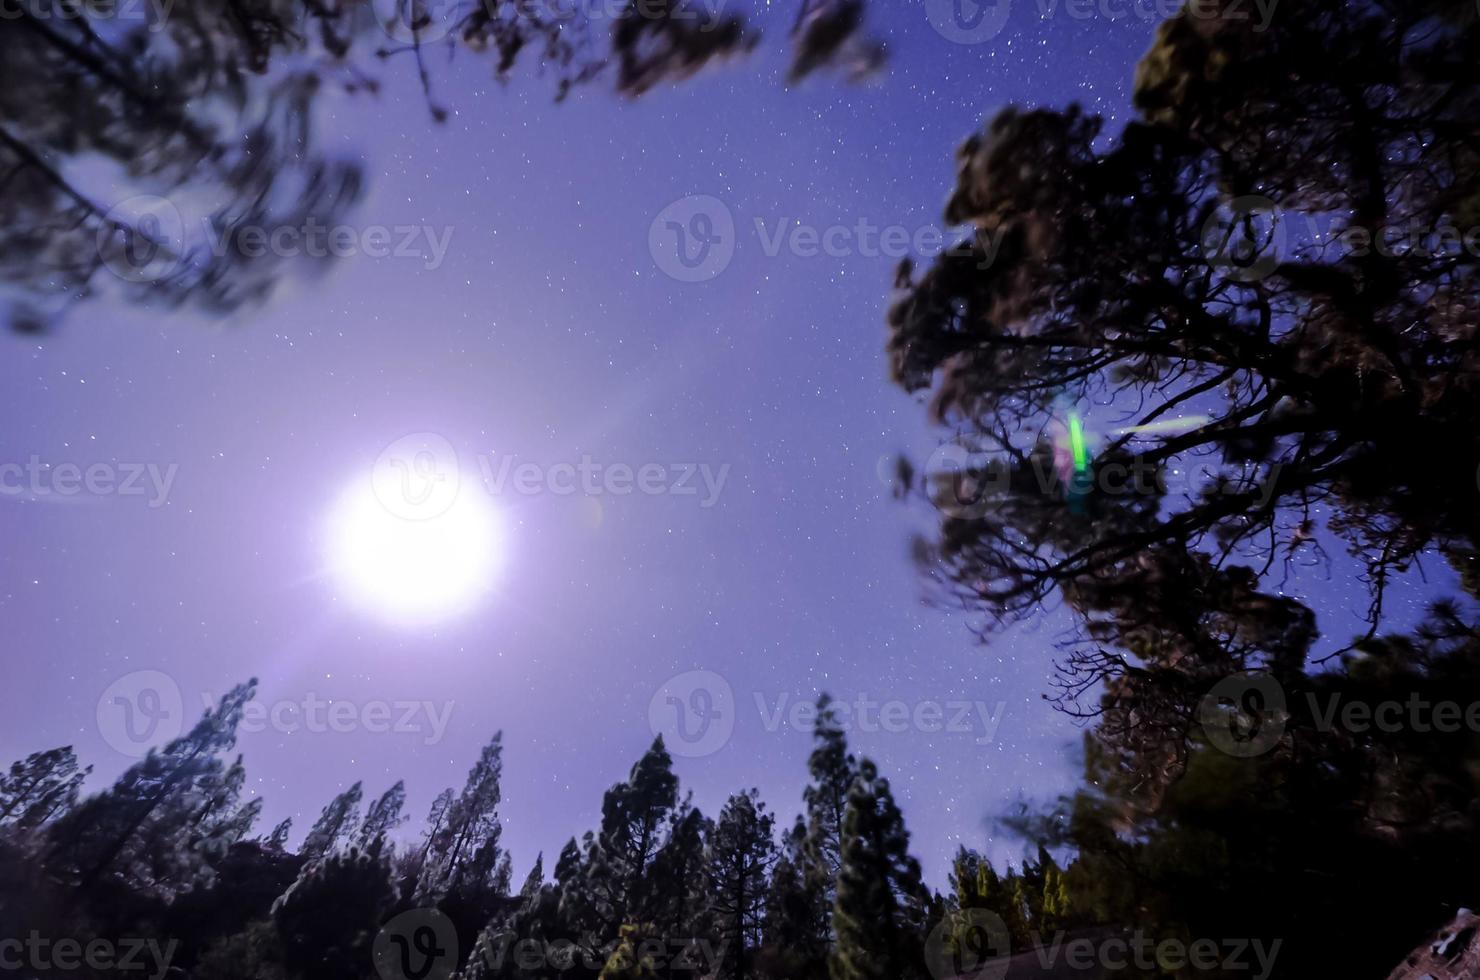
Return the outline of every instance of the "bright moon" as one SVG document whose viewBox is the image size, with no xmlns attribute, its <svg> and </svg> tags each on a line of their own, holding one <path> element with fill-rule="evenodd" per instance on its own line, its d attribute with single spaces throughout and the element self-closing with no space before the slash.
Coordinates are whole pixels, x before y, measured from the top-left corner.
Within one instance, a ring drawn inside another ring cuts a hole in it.
<svg viewBox="0 0 1480 980">
<path fill-rule="evenodd" d="M 489 591 L 499 564 L 503 542 L 497 514 L 485 496 L 465 485 L 450 505 L 433 516 L 422 518 L 403 517 L 385 506 L 369 481 L 357 482 L 338 500 L 330 519 L 329 560 L 332 572 L 350 596 L 367 610 L 403 625 L 427 625 L 467 610 Z"/>
</svg>

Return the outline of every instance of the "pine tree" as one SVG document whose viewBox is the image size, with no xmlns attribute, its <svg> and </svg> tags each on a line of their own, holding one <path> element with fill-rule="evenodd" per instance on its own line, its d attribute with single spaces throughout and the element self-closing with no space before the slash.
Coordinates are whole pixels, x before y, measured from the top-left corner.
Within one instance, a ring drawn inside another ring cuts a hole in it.
<svg viewBox="0 0 1480 980">
<path fill-rule="evenodd" d="M 86 886 L 106 876 L 117 876 L 141 892 L 169 895 L 197 884 L 207 869 L 206 858 L 197 845 L 207 838 L 197 833 L 202 814 L 201 801 L 217 798 L 227 772 L 220 755 L 234 746 L 243 709 L 255 693 L 256 679 L 233 688 L 187 732 L 133 765 L 107 790 L 85 800 L 50 825 L 44 860 L 51 874 Z"/>
<path fill-rule="evenodd" d="M 426 861 L 418 891 L 423 896 L 445 895 L 465 889 L 478 893 L 495 886 L 506 860 L 500 845 L 502 827 L 498 817 L 498 808 L 501 802 L 502 734 L 497 732 L 481 752 L 478 760 L 471 769 L 462 792 L 444 804 L 424 850 Z"/>
<path fill-rule="evenodd" d="M 91 770 L 91 766 L 81 770 L 71 747 L 65 746 L 33 754 L 13 764 L 7 774 L 0 777 L 0 828 L 10 827 L 26 833 L 66 814 L 75 805 L 81 785 Z"/>
<path fill-rule="evenodd" d="M 390 853 L 386 840 L 389 834 L 407 820 L 402 814 L 406 797 L 404 781 L 398 781 L 369 807 L 360 826 L 356 845 L 362 850 L 367 850 L 379 841 L 385 853 Z"/>
<path fill-rule="evenodd" d="M 285 819 L 275 826 L 267 836 L 261 840 L 263 847 L 270 851 L 278 853 L 285 851 L 287 842 L 291 832 L 293 822 L 291 817 Z"/>
<path fill-rule="evenodd" d="M 306 980 L 361 980 L 367 973 L 371 944 L 386 912 L 394 905 L 397 896 L 388 864 L 379 853 L 351 850 L 346 853 L 328 853 L 322 860 L 308 862 L 294 884 L 272 905 L 271 917 L 284 949 L 284 961 L 291 973 Z"/>
<path fill-rule="evenodd" d="M 441 792 L 434 800 L 429 809 L 425 842 L 423 848 L 423 857 L 429 856 L 435 839 L 444 826 L 455 797 L 454 791 L 449 787 Z"/>
<path fill-rule="evenodd" d="M 536 860 L 520 889 L 519 896 L 526 901 L 535 896 L 543 885 L 543 857 L 541 851 L 537 856 Z"/>
<path fill-rule="evenodd" d="M 352 840 L 359 821 L 359 806 L 363 793 L 362 784 L 357 780 L 349 789 L 340 793 L 323 808 L 319 817 L 307 835 L 300 850 L 300 854 L 309 861 L 319 860 L 338 852 Z"/>
<path fill-rule="evenodd" d="M 542 980 L 566 973 L 572 961 L 565 959 L 572 952 L 574 936 L 561 909 L 562 889 L 557 885 L 540 885 L 523 898 L 508 920 L 492 922 L 481 931 L 459 980 Z"/>
<path fill-rule="evenodd" d="M 909 836 L 886 779 L 879 777 L 875 765 L 865 758 L 860 764 L 858 778 L 850 791 L 843 826 L 842 864 L 839 872 L 833 918 L 836 946 L 830 961 L 831 980 L 906 980 L 923 974 L 922 922 L 912 916 L 911 907 L 922 907 L 924 893 L 918 862 L 908 854 Z"/>
<path fill-rule="evenodd" d="M 819 920 L 826 922 L 835 898 L 837 877 L 841 862 L 842 832 L 849 791 L 858 774 L 858 762 L 848 751 L 846 737 L 829 695 L 823 693 L 817 701 L 817 723 L 814 731 L 815 747 L 807 762 L 811 781 L 803 792 L 807 819 L 807 833 L 804 851 L 807 877 L 820 899 Z M 829 928 L 820 938 L 829 942 L 832 937 Z"/>
<path fill-rule="evenodd" d="M 1038 931 L 1044 935 L 1066 928 L 1071 922 L 1071 902 L 1066 875 L 1055 865 L 1049 867 L 1045 875 L 1043 895 L 1041 902 L 1041 918 Z"/>
<path fill-rule="evenodd" d="M 572 837 L 563 848 L 555 869 L 556 885 L 560 893 L 560 907 L 562 919 L 580 939 L 581 952 L 589 957 L 597 946 L 615 936 L 615 930 L 596 897 L 598 873 L 597 843 L 594 833 L 587 831 L 579 843 Z"/>
<path fill-rule="evenodd" d="M 706 859 L 706 841 L 712 833 L 712 825 L 702 814 L 686 800 L 673 812 L 667 838 L 654 859 L 647 908 L 634 914 L 634 918 L 654 924 L 663 936 L 691 940 L 709 935 L 708 915 L 710 904 Z"/>
<path fill-rule="evenodd" d="M 563 847 L 558 857 L 554 873 L 556 884 L 563 888 L 568 887 L 577 880 L 581 872 L 582 864 L 582 852 L 573 836 Z"/>
<path fill-rule="evenodd" d="M 619 930 L 619 942 L 600 971 L 599 980 L 658 980 L 658 973 L 650 955 L 644 952 L 646 940 L 653 938 L 641 927 L 634 924 L 623 924 Z"/>
<path fill-rule="evenodd" d="M 678 778 L 672 772 L 670 756 L 660 735 L 630 772 L 628 779 L 609 788 L 603 800 L 602 823 L 586 876 L 602 931 L 612 937 L 619 925 L 630 922 L 649 908 L 651 868 L 663 841 L 663 829 L 677 803 Z"/>
<path fill-rule="evenodd" d="M 775 859 L 774 820 L 759 800 L 757 790 L 751 790 L 730 796 L 717 821 L 708 848 L 708 873 L 712 894 L 716 934 L 723 944 L 724 954 L 718 975 L 728 980 L 745 980 L 753 975 L 753 952 L 760 947 L 767 889 L 767 875 Z"/>
<path fill-rule="evenodd" d="M 221 776 L 204 779 L 198 792 L 202 799 L 190 821 L 191 827 L 186 846 L 202 853 L 212 865 L 220 861 L 231 846 L 246 837 L 259 816 L 263 803 L 259 797 L 243 805 L 238 802 L 245 783 L 246 775 L 242 757 L 238 756 L 232 764 Z"/>
<path fill-rule="evenodd" d="M 805 848 L 807 834 L 805 819 L 799 815 L 790 831 L 783 835 L 779 857 L 773 870 L 767 900 L 764 929 L 765 956 L 769 975 L 789 977 L 813 977 L 825 973 L 830 929 L 831 909 L 825 905 L 820 882 L 808 875 Z"/>
</svg>

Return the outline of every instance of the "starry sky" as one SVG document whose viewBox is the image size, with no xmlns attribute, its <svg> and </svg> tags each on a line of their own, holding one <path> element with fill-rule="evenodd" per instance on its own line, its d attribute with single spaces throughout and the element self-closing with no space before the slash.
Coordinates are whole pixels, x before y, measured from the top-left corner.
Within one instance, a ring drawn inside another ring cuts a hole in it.
<svg viewBox="0 0 1480 980">
<path fill-rule="evenodd" d="M 598 824 L 601 797 L 662 729 L 667 696 L 731 711 L 694 743 L 670 744 L 683 785 L 711 815 L 731 792 L 754 785 L 786 824 L 800 807 L 811 734 L 790 708 L 827 690 L 841 701 L 900 702 L 911 721 L 858 720 L 849 739 L 893 780 L 929 881 L 943 888 L 948 855 L 962 843 L 1015 859 L 1022 845 L 994 832 L 989 820 L 1019 799 L 1041 800 L 1073 787 L 1079 730 L 1043 702 L 1059 615 L 980 647 L 963 617 L 924 607 L 908 541 L 931 517 L 894 500 L 881 474 L 900 451 L 923 457 L 937 441 L 918 403 L 887 380 L 883 319 L 896 258 L 865 248 L 768 249 L 773 228 L 934 228 L 951 182 L 953 148 L 1002 106 L 1084 104 L 1115 132 L 1127 117 L 1130 76 L 1156 25 L 1139 15 L 1077 17 L 1018 0 L 997 36 L 977 44 L 955 43 L 934 27 L 923 2 L 873 3 L 872 27 L 891 50 L 889 67 L 867 86 L 820 75 L 791 90 L 782 83 L 790 3 L 756 12 L 769 40 L 754 57 L 628 103 L 595 86 L 554 105 L 549 81 L 528 70 L 501 86 L 478 59 L 431 60 L 446 123 L 432 123 L 408 62 L 381 65 L 381 94 L 326 94 L 320 139 L 367 170 L 371 191 L 349 222 L 450 231 L 444 259 L 350 257 L 323 278 L 288 284 L 270 304 L 217 322 L 93 304 L 46 337 L 11 337 L 0 370 L 5 460 L 176 466 L 167 497 L 0 495 L 0 613 L 9 628 L 0 740 L 9 757 L 68 742 L 106 780 L 132 762 L 109 709 L 147 688 L 191 718 L 233 683 L 256 675 L 265 705 L 348 702 L 355 719 L 315 730 L 262 724 L 242 735 L 251 792 L 266 798 L 262 830 L 291 815 L 300 836 L 332 794 L 360 779 L 371 796 L 404 777 L 415 831 L 434 794 L 462 779 L 493 730 L 505 732 L 504 824 L 516 871 Z M 506 543 L 495 591 L 461 615 L 408 629 L 349 601 L 324 562 L 333 501 L 407 433 L 434 433 L 455 448 L 466 479 L 477 480 L 480 459 L 728 466 L 718 496 L 499 493 Z M 696 197 L 720 202 L 735 224 L 723 270 L 687 283 L 651 240 Z M 1341 618 L 1361 605 L 1333 587 L 1317 609 Z"/>
</svg>

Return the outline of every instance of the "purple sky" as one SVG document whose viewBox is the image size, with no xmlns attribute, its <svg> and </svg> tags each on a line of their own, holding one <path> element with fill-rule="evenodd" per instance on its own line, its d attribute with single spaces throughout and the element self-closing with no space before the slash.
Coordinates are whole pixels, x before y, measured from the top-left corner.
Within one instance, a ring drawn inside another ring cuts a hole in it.
<svg viewBox="0 0 1480 980">
<path fill-rule="evenodd" d="M 1073 785 L 1078 730 L 1042 703 L 1056 618 L 980 649 L 961 618 L 926 609 L 906 545 L 927 516 L 895 503 L 878 475 L 880 459 L 934 445 L 920 407 L 888 382 L 882 344 L 893 257 L 769 254 L 755 223 L 918 229 L 939 221 L 956 145 L 1002 105 L 1081 103 L 1123 121 L 1132 67 L 1154 31 L 1145 20 L 1043 16 L 1034 0 L 1018 0 L 1005 30 L 987 44 L 950 44 L 916 2 L 874 3 L 874 23 L 894 54 L 882 79 L 861 89 L 822 77 L 790 92 L 779 82 L 790 4 L 760 16 L 771 38 L 758 57 L 629 105 L 596 88 L 553 106 L 546 83 L 525 75 L 505 88 L 487 81 L 487 64 L 463 57 L 436 73 L 439 97 L 454 113 L 443 127 L 431 123 L 405 63 L 382 67 L 384 95 L 328 98 L 323 138 L 364 162 L 373 183 L 353 225 L 426 226 L 452 235 L 443 261 L 358 257 L 225 324 L 92 305 L 44 339 L 10 337 L 0 368 L 4 461 L 179 465 L 163 507 L 140 495 L 0 496 L 0 607 L 9 641 L 0 734 L 7 758 L 68 742 L 106 778 L 129 763 L 98 704 L 111 682 L 134 671 L 160 671 L 179 689 L 189 718 L 235 681 L 258 675 L 264 704 L 302 705 L 311 695 L 355 705 L 350 731 L 253 731 L 242 736 L 253 791 L 267 797 L 263 827 L 291 814 L 300 835 L 332 794 L 358 778 L 372 795 L 404 777 L 415 830 L 437 791 L 458 784 L 492 731 L 505 730 L 504 832 L 520 876 L 535 856 L 598 824 L 601 796 L 653 739 L 648 707 L 669 677 L 697 669 L 719 674 L 734 694 L 733 732 L 706 756 L 675 760 L 683 783 L 711 815 L 731 791 L 754 785 L 787 823 L 799 807 L 811 735 L 767 714 L 827 689 L 841 700 L 900 701 L 928 723 L 852 733 L 853 743 L 893 779 L 931 883 L 943 887 L 946 857 L 960 842 L 1016 857 L 1018 843 L 990 839 L 986 819 L 1021 795 L 1041 799 Z M 705 463 L 729 476 L 713 507 L 699 496 L 501 494 L 509 547 L 495 595 L 436 628 L 398 629 L 346 601 L 322 567 L 330 506 L 395 439 L 414 432 L 440 433 L 476 479 L 479 453 L 539 463 Z M 665 275 L 648 246 L 654 217 L 691 194 L 718 198 L 738 228 L 731 264 L 710 282 L 684 283 Z M 403 720 L 405 702 L 452 706 L 439 739 L 423 707 L 409 720 L 418 732 L 371 730 Z M 974 709 L 954 731 L 925 732 L 937 702 L 946 723 L 979 700 L 998 723 L 988 740 Z M 1360 602 L 1329 598 L 1338 614 Z"/>
</svg>

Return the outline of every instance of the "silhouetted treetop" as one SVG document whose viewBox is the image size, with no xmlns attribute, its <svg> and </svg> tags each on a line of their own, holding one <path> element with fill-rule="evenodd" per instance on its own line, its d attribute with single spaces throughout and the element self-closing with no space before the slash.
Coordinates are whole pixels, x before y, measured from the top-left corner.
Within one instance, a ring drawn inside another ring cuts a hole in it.
<svg viewBox="0 0 1480 980">
<path fill-rule="evenodd" d="M 1374 626 L 1381 621 L 1383 586 L 1432 548 L 1466 572 L 1477 543 L 1480 363 L 1476 361 L 1477 250 L 1446 234 L 1476 218 L 1475 114 L 1480 31 L 1471 5 L 1321 2 L 1280 5 L 1265 28 L 1227 3 L 1216 18 L 1189 14 L 1165 21 L 1135 80 L 1139 117 L 1112 140 L 1082 110 L 1007 109 L 960 148 L 946 219 L 970 229 L 969 239 L 922 272 L 904 264 L 889 321 L 893 377 L 907 390 L 930 392 L 933 415 L 958 430 L 952 464 L 924 474 L 925 492 L 942 511 L 939 537 L 920 551 L 945 600 L 979 611 L 988 624 L 1033 615 L 1051 595 L 1065 598 L 1086 627 L 1067 661 L 1066 693 L 1077 694 L 1098 680 L 1174 670 L 1189 684 L 1250 664 L 1299 666 L 1316 634 L 1309 610 L 1267 588 L 1266 572 L 1324 559 L 1321 542 L 1335 536 L 1364 564 Z M 1067 461 L 1068 427 L 1094 404 L 1104 434 L 1087 436 L 1083 464 Z M 1392 228 L 1403 232 L 1396 247 L 1364 247 Z"/>
</svg>

